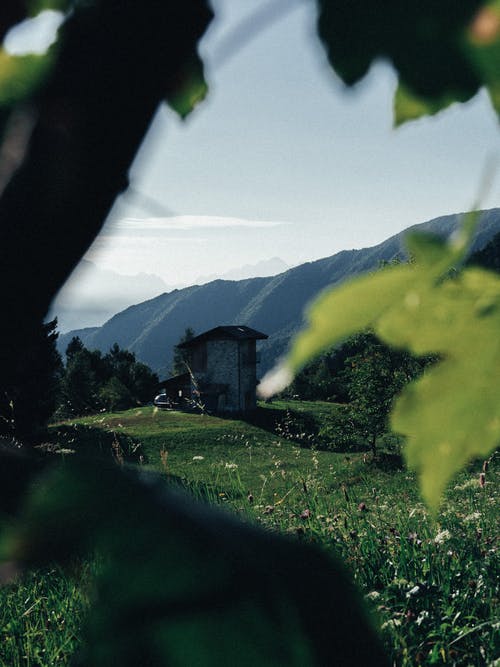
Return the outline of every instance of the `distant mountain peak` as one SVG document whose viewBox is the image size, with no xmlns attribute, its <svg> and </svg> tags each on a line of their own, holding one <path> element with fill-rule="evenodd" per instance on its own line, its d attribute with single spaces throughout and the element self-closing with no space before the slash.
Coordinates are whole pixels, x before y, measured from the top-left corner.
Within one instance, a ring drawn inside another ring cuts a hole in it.
<svg viewBox="0 0 500 667">
<path fill-rule="evenodd" d="M 194 282 L 197 284 L 204 284 L 218 279 L 227 280 L 242 280 L 257 277 L 267 277 L 276 275 L 289 269 L 290 267 L 285 261 L 278 257 L 273 257 L 268 259 L 262 260 L 254 264 L 246 264 L 240 267 L 233 268 L 220 274 L 214 274 L 197 277 Z"/>
</svg>

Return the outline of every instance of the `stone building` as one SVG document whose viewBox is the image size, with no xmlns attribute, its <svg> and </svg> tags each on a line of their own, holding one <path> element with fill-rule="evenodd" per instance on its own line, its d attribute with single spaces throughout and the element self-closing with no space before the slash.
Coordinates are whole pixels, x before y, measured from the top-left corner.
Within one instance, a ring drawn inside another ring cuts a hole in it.
<svg viewBox="0 0 500 667">
<path fill-rule="evenodd" d="M 244 412 L 256 408 L 256 387 L 257 383 L 256 366 L 258 359 L 256 348 L 256 340 L 268 339 L 267 335 L 245 326 L 220 326 L 203 333 L 178 346 L 187 352 L 188 364 L 191 373 L 190 398 L 203 404 L 207 410 L 215 412 Z"/>
</svg>

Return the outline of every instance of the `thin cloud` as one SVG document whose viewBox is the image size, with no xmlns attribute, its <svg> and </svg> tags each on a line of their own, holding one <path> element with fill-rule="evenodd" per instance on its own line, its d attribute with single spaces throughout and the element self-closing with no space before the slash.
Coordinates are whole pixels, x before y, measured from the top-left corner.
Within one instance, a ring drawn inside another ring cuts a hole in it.
<svg viewBox="0 0 500 667">
<path fill-rule="evenodd" d="M 152 240 L 162 243 L 177 243 L 186 244 L 195 243 L 200 244 L 205 243 L 209 240 L 205 237 L 182 236 L 184 237 L 174 236 L 160 236 L 156 234 L 145 233 L 141 236 L 134 234 L 126 234 L 109 232 L 109 233 L 99 235 L 94 241 L 93 246 L 107 248 L 111 246 L 124 245 L 122 246 L 130 245 L 134 247 L 140 244 L 145 246 L 149 246 Z M 156 230 L 148 230 L 153 233 Z"/>
<path fill-rule="evenodd" d="M 113 225 L 117 231 L 121 230 L 125 231 L 166 230 L 175 230 L 180 231 L 202 229 L 245 228 L 269 228 L 291 224 L 286 222 L 272 221 L 251 220 L 240 218 L 229 217 L 183 215 L 185 216 L 174 216 L 158 218 L 134 218 L 130 217 L 122 219 Z"/>
</svg>

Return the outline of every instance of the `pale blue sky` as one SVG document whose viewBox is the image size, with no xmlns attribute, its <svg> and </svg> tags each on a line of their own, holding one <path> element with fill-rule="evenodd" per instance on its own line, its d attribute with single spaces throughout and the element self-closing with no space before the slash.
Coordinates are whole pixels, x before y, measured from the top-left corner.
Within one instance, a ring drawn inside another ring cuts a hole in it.
<svg viewBox="0 0 500 667">
<path fill-rule="evenodd" d="M 298 5 L 224 62 L 218 56 L 228 34 L 261 4 L 251 0 L 217 0 L 214 5 L 218 18 L 201 46 L 210 88 L 208 99 L 183 123 L 164 107 L 160 110 L 131 173 L 135 187 L 178 215 L 218 216 L 288 223 L 267 228 L 233 227 L 178 230 L 166 221 L 166 231 L 139 229 L 125 237 L 120 231 L 110 240 L 113 224 L 88 258 L 121 272 L 132 272 L 148 266 L 171 283 L 193 280 L 202 273 L 212 273 L 276 255 L 291 264 L 330 255 L 342 249 L 371 245 L 408 226 L 436 216 L 468 209 L 475 197 L 487 157 L 500 148 L 497 121 L 483 93 L 467 105 L 454 107 L 438 116 L 392 130 L 392 99 L 397 79 L 387 63 L 378 63 L 364 82 L 354 91 L 347 91 L 327 66 L 323 51 L 314 34 L 314 2 L 288 0 L 281 5 Z M 116 217 L 155 218 L 162 214 L 158 211 L 117 206 Z M 497 180 L 483 207 L 498 206 L 500 192 Z M 144 236 L 157 240 L 148 251 Z"/>
<path fill-rule="evenodd" d="M 410 225 L 436 216 L 466 210 L 475 198 L 488 155 L 500 153 L 498 124 L 483 92 L 467 106 L 456 106 L 437 116 L 392 130 L 392 99 L 397 79 L 387 63 L 378 63 L 356 91 L 346 91 L 328 67 L 320 44 L 314 34 L 315 4 L 307 0 L 213 0 L 217 18 L 201 46 L 210 89 L 208 97 L 184 123 L 165 107 L 160 109 L 131 173 L 134 188 L 156 201 L 155 206 L 144 206 L 143 200 L 125 197 L 117 205 L 102 234 L 86 257 L 99 265 L 122 273 L 155 272 L 169 284 L 190 283 L 201 274 L 222 273 L 230 268 L 278 255 L 291 265 L 332 254 L 342 249 L 372 245 Z M 277 5 L 290 10 L 230 57 L 220 57 L 229 34 L 261 7 Z M 500 205 L 500 188 L 498 178 L 482 206 L 489 207 Z M 168 218 L 169 213 L 191 217 L 188 225 L 186 219 Z M 251 221 L 274 223 L 253 226 Z M 203 216 L 202 224 L 196 225 L 196 216 Z"/>
</svg>

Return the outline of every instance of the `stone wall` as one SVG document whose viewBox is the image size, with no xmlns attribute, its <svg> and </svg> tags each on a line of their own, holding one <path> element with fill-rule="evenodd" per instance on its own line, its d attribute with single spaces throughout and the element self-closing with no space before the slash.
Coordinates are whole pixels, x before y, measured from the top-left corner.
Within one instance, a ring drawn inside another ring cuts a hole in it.
<svg viewBox="0 0 500 667">
<path fill-rule="evenodd" d="M 207 364 L 205 373 L 198 372 L 194 374 L 202 392 L 205 386 L 209 391 L 210 385 L 227 385 L 225 404 L 221 402 L 218 407 L 230 411 L 241 411 L 255 408 L 256 369 L 255 360 L 255 340 L 238 341 L 234 340 L 210 340 L 206 342 L 207 348 Z"/>
</svg>

